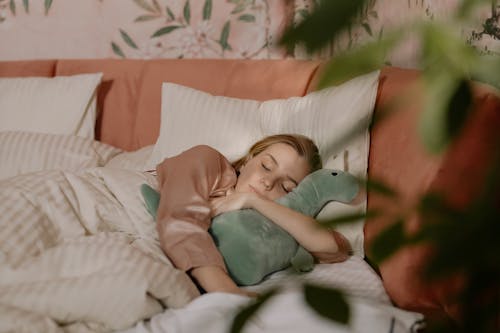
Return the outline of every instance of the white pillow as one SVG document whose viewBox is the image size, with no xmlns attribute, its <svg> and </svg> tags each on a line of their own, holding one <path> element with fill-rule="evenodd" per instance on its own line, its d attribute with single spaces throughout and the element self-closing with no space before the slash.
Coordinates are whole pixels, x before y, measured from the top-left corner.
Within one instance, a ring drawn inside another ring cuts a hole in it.
<svg viewBox="0 0 500 333">
<path fill-rule="evenodd" d="M 105 167 L 124 169 L 138 171 L 146 171 L 155 170 L 156 165 L 154 164 L 150 165 L 149 161 L 154 147 L 154 145 L 149 145 L 134 151 L 125 151 L 115 156 L 106 163 Z"/>
<path fill-rule="evenodd" d="M 369 127 L 375 103 L 378 85 L 379 70 L 353 79 L 340 85 L 313 92 L 305 96 L 265 101 L 246 100 L 212 95 L 190 88 L 171 83 L 162 83 L 162 106 L 160 134 L 152 153 L 150 165 L 160 163 L 164 158 L 174 156 L 196 145 L 205 144 L 217 149 L 231 161 L 243 156 L 254 142 L 268 135 L 283 133 L 295 133 L 308 136 L 317 144 L 325 167 L 343 170 L 363 178 L 367 175 L 369 144 Z M 364 221 L 340 225 L 337 229 L 345 235 L 351 244 L 356 255 L 363 256 L 363 229 Z M 352 205 L 333 203 L 328 204 L 319 215 L 319 219 L 327 219 L 342 214 L 366 211 L 366 197 L 363 193 L 363 198 Z M 357 128 L 357 134 L 346 143 L 346 135 Z"/>
<path fill-rule="evenodd" d="M 100 142 L 88 138 L 84 138 L 72 135 L 60 135 L 41 133 L 14 131 L 5 131 L 0 133 L 0 180 L 31 172 L 56 169 L 68 171 L 77 171 L 92 167 L 104 166 L 112 157 L 122 152 L 122 150 Z"/>
<path fill-rule="evenodd" d="M 84 137 L 93 138 L 96 118 L 96 90 L 102 78 L 102 73 L 95 73 L 70 76 L 61 76 L 49 78 L 41 77 L 9 78 L 0 78 L 0 131 L 27 131 L 57 134 L 73 134 Z"/>
</svg>

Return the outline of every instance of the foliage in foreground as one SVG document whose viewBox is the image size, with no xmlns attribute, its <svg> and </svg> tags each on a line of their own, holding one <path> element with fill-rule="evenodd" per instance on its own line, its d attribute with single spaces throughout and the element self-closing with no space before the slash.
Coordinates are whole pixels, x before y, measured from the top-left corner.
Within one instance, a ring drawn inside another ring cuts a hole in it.
<svg viewBox="0 0 500 333">
<path fill-rule="evenodd" d="M 429 327 L 427 332 L 494 332 L 498 329 L 500 265 L 498 258 L 500 251 L 500 201 L 498 188 L 500 184 L 500 149 L 484 181 L 481 194 L 467 207 L 458 209 L 451 206 L 441 197 L 434 193 L 426 193 L 410 211 L 404 212 L 375 240 L 372 250 L 375 262 L 379 263 L 388 258 L 405 245 L 425 242 L 433 246 L 435 254 L 426 268 L 426 278 L 430 281 L 455 274 L 467 274 L 467 280 L 458 300 L 463 306 L 463 321 L 451 330 L 448 325 L 437 323 L 435 327 Z M 410 36 L 419 40 L 422 47 L 419 66 L 423 74 L 425 93 L 424 111 L 419 124 L 421 141 L 431 153 L 444 153 L 467 122 L 472 102 L 471 80 L 486 82 L 500 89 L 500 57 L 496 55 L 482 55 L 455 32 L 472 18 L 475 9 L 479 6 L 489 5 L 494 9 L 498 8 L 497 0 L 463 0 L 447 22 L 410 22 L 385 33 L 379 40 L 366 43 L 354 49 L 350 49 L 330 60 L 320 83 L 320 87 L 337 84 L 359 75 L 382 68 L 385 64 L 389 53 Z M 366 0 L 318 0 L 314 11 L 297 26 L 289 28 L 282 38 L 282 43 L 289 47 L 300 43 L 311 53 L 320 50 L 359 23 L 360 14 L 370 1 Z M 305 301 L 319 314 L 337 322 L 349 323 L 349 306 L 341 291 L 310 285 L 303 285 Z M 236 316 L 231 332 L 240 332 L 246 323 L 278 290 L 273 290 L 258 298 L 256 302 Z M 408 237 L 404 230 L 405 219 L 416 211 L 426 222 L 418 232 Z M 399 195 L 386 185 L 371 180 L 366 183 L 367 189 L 389 197 L 397 203 Z M 345 216 L 328 222 L 329 226 L 385 214 L 383 212 L 368 212 L 362 215 Z"/>
</svg>

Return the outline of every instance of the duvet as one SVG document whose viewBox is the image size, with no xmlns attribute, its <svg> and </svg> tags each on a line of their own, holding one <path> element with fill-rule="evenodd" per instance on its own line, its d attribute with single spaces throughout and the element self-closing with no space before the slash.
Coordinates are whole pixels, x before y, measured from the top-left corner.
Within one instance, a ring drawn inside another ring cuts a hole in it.
<svg viewBox="0 0 500 333">
<path fill-rule="evenodd" d="M 160 249 L 154 222 L 146 210 L 138 190 L 143 182 L 156 186 L 154 177 L 144 172 L 102 167 L 96 167 L 77 172 L 55 171 L 43 171 L 21 175 L 0 181 L 0 281 L 0 331 L 31 332 L 87 331 L 107 331 L 129 327 L 136 322 L 161 312 L 166 308 L 183 307 L 200 293 L 186 274 L 174 268 Z"/>
</svg>

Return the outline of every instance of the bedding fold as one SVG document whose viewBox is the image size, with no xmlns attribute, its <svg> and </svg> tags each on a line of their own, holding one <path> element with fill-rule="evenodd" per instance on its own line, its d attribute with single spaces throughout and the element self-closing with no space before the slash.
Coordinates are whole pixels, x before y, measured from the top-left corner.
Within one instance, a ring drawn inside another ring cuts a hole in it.
<svg viewBox="0 0 500 333">
<path fill-rule="evenodd" d="M 58 332 L 63 327 L 64 331 L 95 332 L 122 329 L 171 307 L 181 307 L 197 296 L 199 292 L 186 274 L 174 268 L 160 248 L 154 222 L 146 209 L 140 196 L 139 185 L 145 182 L 153 186 L 157 186 L 155 178 L 147 173 L 108 168 L 95 168 L 76 173 L 57 171 L 47 171 L 10 178 L 0 183 L 0 254 L 0 331 Z"/>
</svg>

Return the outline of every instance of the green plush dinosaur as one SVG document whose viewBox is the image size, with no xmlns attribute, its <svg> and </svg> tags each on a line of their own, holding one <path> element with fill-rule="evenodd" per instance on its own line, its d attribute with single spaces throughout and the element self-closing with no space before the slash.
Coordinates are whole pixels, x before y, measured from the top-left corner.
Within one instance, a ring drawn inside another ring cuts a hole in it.
<svg viewBox="0 0 500 333">
<path fill-rule="evenodd" d="M 238 285 L 250 285 L 258 283 L 267 275 L 292 265 L 298 271 L 310 271 L 314 265 L 313 257 L 296 242 L 290 234 L 254 209 L 242 209 L 221 214 L 213 218 L 211 227 L 209 231 L 223 257 L 230 275 Z M 281 204 L 314 218 L 329 201 L 337 201 L 345 203 L 352 201 L 359 191 L 359 185 L 357 179 L 348 173 L 339 170 L 321 169 L 306 176 L 294 190 L 276 201 Z M 159 193 L 144 183 L 141 189 L 148 210 L 155 219 L 159 201 Z"/>
</svg>

